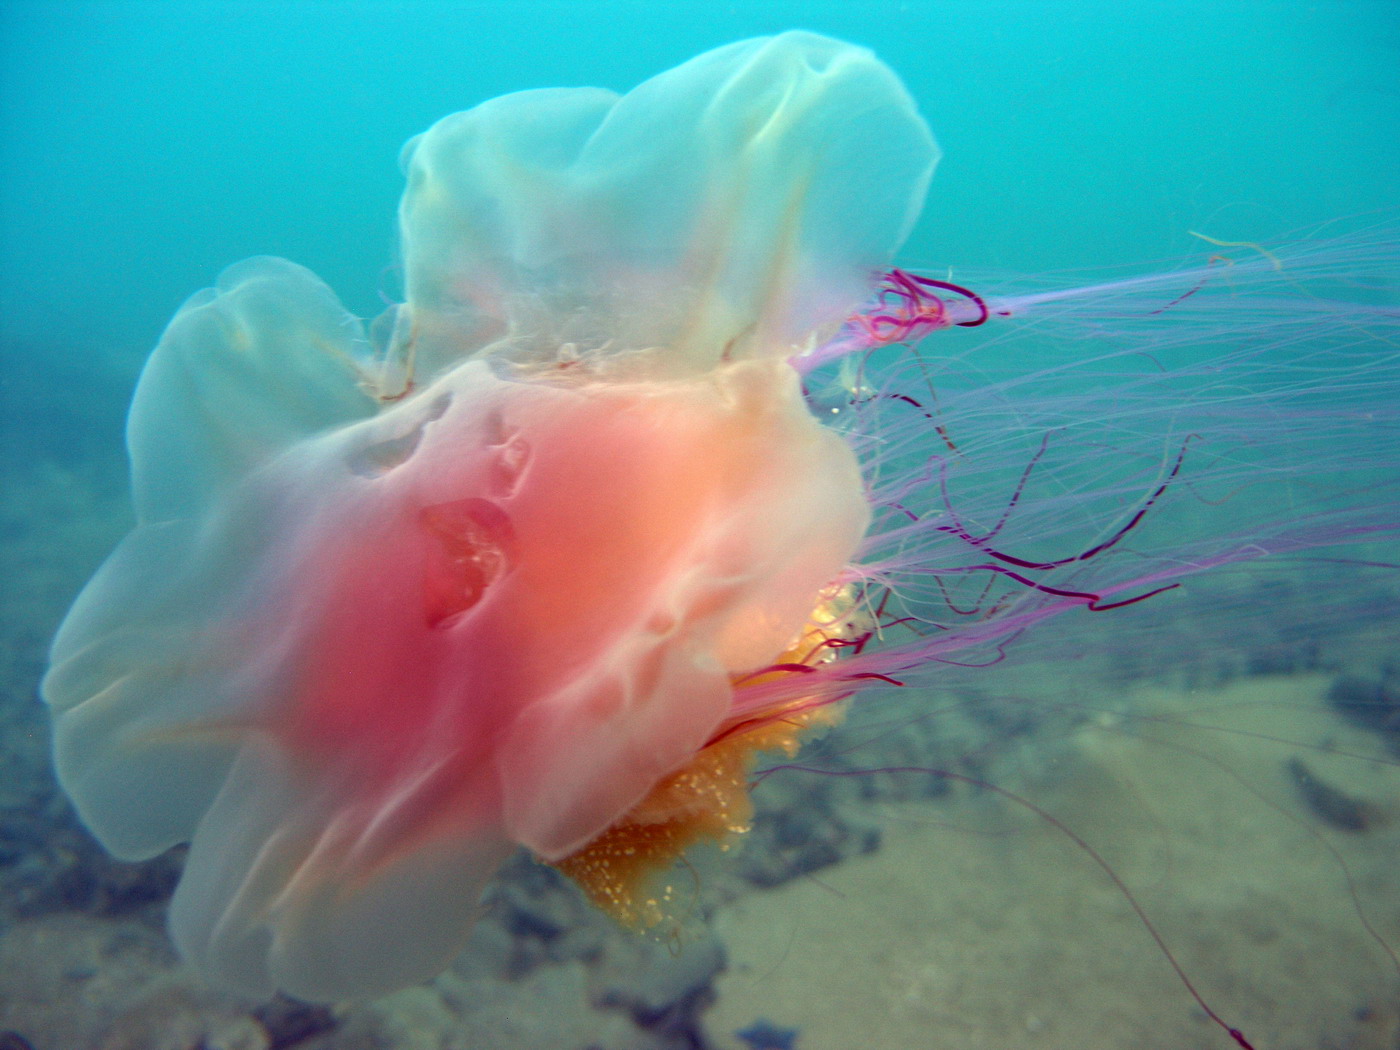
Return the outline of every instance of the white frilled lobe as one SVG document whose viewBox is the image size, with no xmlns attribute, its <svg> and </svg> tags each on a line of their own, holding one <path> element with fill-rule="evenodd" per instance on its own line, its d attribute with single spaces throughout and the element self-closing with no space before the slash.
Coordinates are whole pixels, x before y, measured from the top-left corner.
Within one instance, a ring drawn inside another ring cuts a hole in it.
<svg viewBox="0 0 1400 1050">
<path fill-rule="evenodd" d="M 815 334 L 833 330 L 869 292 L 872 274 L 887 266 L 918 215 L 939 151 L 901 82 L 870 51 L 809 33 L 792 32 L 718 48 L 648 81 L 623 97 L 597 88 L 541 90 L 508 95 L 446 118 L 405 146 L 401 162 L 409 183 L 399 212 L 409 309 L 418 333 L 418 368 L 429 374 L 482 347 L 514 355 L 554 357 L 559 345 L 629 351 L 662 346 L 667 369 L 706 369 L 721 360 L 790 354 Z"/>
</svg>

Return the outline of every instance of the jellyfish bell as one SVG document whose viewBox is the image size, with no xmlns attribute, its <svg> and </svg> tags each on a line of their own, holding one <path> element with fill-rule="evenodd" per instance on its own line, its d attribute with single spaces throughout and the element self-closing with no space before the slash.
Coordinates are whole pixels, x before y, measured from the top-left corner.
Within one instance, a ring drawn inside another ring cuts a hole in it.
<svg viewBox="0 0 1400 1050">
<path fill-rule="evenodd" d="M 136 525 L 79 597 L 56 637 L 43 693 L 53 712 L 57 773 L 86 823 L 116 856 L 138 860 L 188 840 L 190 855 L 170 915 L 181 953 L 207 975 L 250 992 L 328 999 L 377 994 L 433 976 L 465 942 L 484 883 L 517 844 L 565 865 L 621 917 L 637 912 L 632 874 L 620 873 L 618 833 L 669 858 L 701 832 L 719 834 L 743 821 L 734 775 L 754 747 L 792 744 L 792 730 L 765 729 L 739 744 L 736 691 L 831 658 L 822 642 L 851 630 L 846 568 L 871 518 L 853 451 L 811 415 L 790 358 L 838 330 L 910 229 L 938 153 L 900 82 L 867 51 L 806 33 L 720 47 L 619 97 L 599 90 L 522 92 L 443 120 L 404 148 L 407 187 L 400 214 L 407 300 L 371 339 L 314 274 L 281 259 L 240 262 L 181 308 L 144 369 L 128 425 Z"/>
</svg>

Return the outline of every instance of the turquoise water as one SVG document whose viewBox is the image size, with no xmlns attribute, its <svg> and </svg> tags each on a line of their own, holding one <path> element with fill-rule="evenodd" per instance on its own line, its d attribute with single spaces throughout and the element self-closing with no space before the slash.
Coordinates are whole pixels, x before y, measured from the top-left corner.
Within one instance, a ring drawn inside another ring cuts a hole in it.
<svg viewBox="0 0 1400 1050">
<path fill-rule="evenodd" d="M 745 1022 L 767 1017 L 802 1050 L 821 1050 L 825 985 L 807 1002 L 786 985 L 755 1007 L 730 985 L 708 1006 L 714 935 L 700 932 L 682 964 L 654 946 L 616 948 L 613 932 L 570 898 L 542 907 L 528 866 L 502 892 L 514 945 L 480 944 L 438 996 L 327 1015 L 160 986 L 173 964 L 159 927 L 178 856 L 138 870 L 105 863 L 51 790 L 36 689 L 47 641 L 73 594 L 127 526 L 119 442 L 132 381 L 171 313 L 229 263 L 259 253 L 286 256 L 319 273 L 357 316 L 372 317 L 400 294 L 394 245 L 400 145 L 444 115 L 511 90 L 594 84 L 622 91 L 705 50 L 744 37 L 803 27 L 869 46 L 905 80 L 945 153 L 900 264 L 963 281 L 968 273 L 1020 289 L 1091 282 L 1095 275 L 1199 265 L 1214 249 L 1197 237 L 1272 245 L 1362 229 L 1395 229 L 1400 148 L 1400 19 L 1391 3 L 678 3 L 14 3 L 0 8 L 0 346 L 4 460 L 5 736 L 4 965 L 35 980 L 0 985 L 0 1023 L 37 1047 L 144 1045 L 301 1046 L 734 1046 Z M 1196 604 L 1143 606 L 1051 636 L 989 674 L 949 670 L 949 739 L 915 739 L 893 755 L 864 742 L 926 710 L 904 699 L 829 750 L 860 742 L 852 765 L 950 766 L 1063 808 L 1111 841 L 1134 833 L 1095 812 L 1054 771 L 1152 764 L 1080 744 L 1077 718 L 1125 719 L 1122 697 L 1180 671 L 1200 691 L 1243 674 L 1315 675 L 1317 697 L 1348 673 L 1375 684 L 1397 657 L 1395 549 L 1376 544 L 1345 554 L 1380 566 L 1240 573 L 1203 586 Z M 1289 693 L 1274 721 L 1199 736 L 1280 735 L 1299 744 L 1270 761 L 1227 753 L 1227 805 L 1244 807 L 1257 789 L 1306 815 L 1320 806 L 1266 780 L 1294 753 L 1351 752 L 1355 761 L 1312 772 L 1375 810 L 1367 835 L 1340 835 L 1347 866 L 1321 861 L 1316 883 L 1281 876 L 1292 900 L 1325 899 L 1316 927 L 1260 891 L 1287 931 L 1257 950 L 1200 948 L 1188 968 L 1210 986 L 1210 1003 L 1261 1047 L 1378 1046 L 1394 1040 L 1396 967 L 1346 907 L 1348 869 L 1383 945 L 1400 941 L 1391 880 L 1397 811 L 1385 746 L 1344 723 L 1287 722 L 1304 704 Z M 912 979 L 930 1046 L 1035 1045 L 1044 995 L 1024 972 L 975 1004 Z M 1145 1030 L 1131 1045 L 1187 1046 L 1156 1026 L 1156 1010 L 1191 1019 L 1200 1047 L 1232 1045 L 1168 976 L 1141 995 L 1080 1000 L 1039 1045 L 1120 1046 L 1112 1032 Z M 863 813 L 861 797 L 936 793 L 902 784 L 828 795 L 800 778 L 773 777 L 773 827 L 788 828 L 809 795 L 823 799 L 805 841 L 840 839 L 838 854 L 861 853 L 867 829 L 882 828 L 892 857 L 905 814 Z M 1375 444 L 1355 451 L 1376 482 L 1370 509 L 1383 514 L 1398 465 L 1392 414 L 1369 436 L 1359 420 L 1319 428 Z M 1393 324 L 1358 334 L 1350 364 L 1365 361 L 1370 383 L 1346 405 L 1379 406 L 1396 386 Z M 887 992 L 870 944 L 843 962 L 843 944 L 827 943 L 855 1006 Z M 1037 750 L 1013 703 L 958 723 L 973 695 L 1041 701 L 1059 717 Z M 1258 834 L 1279 848 L 1243 865 L 1242 882 L 1293 849 L 1320 854 L 1313 837 L 1288 821 Z M 508 1009 L 489 1016 L 480 1003 L 513 994 L 569 1021 L 569 1036 L 541 1033 Z M 1158 902 L 1178 940 L 1221 915 L 1186 891 Z M 1369 257 L 1363 301 L 1394 305 L 1400 283 L 1393 252 Z M 1309 953 L 1346 976 L 1292 985 L 1272 967 Z M 1341 400 L 1343 326 L 1311 383 Z M 1201 830 L 1144 806 L 1182 859 Z M 1059 899 L 1076 880 L 1037 885 L 1018 869 L 1009 894 Z M 1022 958 L 1042 958 L 1046 944 L 1017 925 L 999 941 Z M 1300 469 L 1291 509 L 1310 512 L 1323 478 Z M 1135 981 L 1066 965 L 1064 988 Z M 1150 889 L 1162 872 L 1125 846 L 1121 863 Z M 1247 525 L 1291 508 L 1271 489 L 1250 506 Z M 1076 924 L 1086 945 L 1097 913 L 1122 904 L 1091 896 Z M 1167 519 L 1180 530 L 1231 528 L 1231 515 Z M 907 1037 L 872 1028 L 865 1046 L 897 1046 Z M 684 999 L 675 1024 L 638 1020 Z M 1092 672 L 1059 651 L 1080 639 Z M 977 809 L 932 818 L 976 824 Z M 718 897 L 732 891 L 723 872 L 709 876 Z M 1231 853 L 1229 835 L 1207 846 L 1212 857 Z M 1327 289 L 1348 285 L 1345 269 L 1325 275 Z M 1036 342 L 1008 348 L 1034 362 Z M 1142 800 L 1125 787 L 1109 803 Z M 1174 726 L 1193 719 L 1166 704 Z M 538 934 L 547 919 L 569 933 Z"/>
<path fill-rule="evenodd" d="M 393 261 L 392 215 L 402 184 L 394 161 L 403 142 L 449 112 L 506 92 L 539 86 L 600 85 L 620 91 L 703 50 L 744 37 L 800 26 L 870 46 L 902 75 L 946 152 L 906 259 L 939 267 L 991 267 L 1013 273 L 1136 262 L 1195 251 L 1190 228 L 1235 240 L 1263 240 L 1312 223 L 1394 205 L 1394 177 L 1400 166 L 1400 26 L 1389 3 L 1201 2 L 1136 4 L 1130 16 L 1115 3 L 528 3 L 388 4 L 12 3 L 5 5 L 3 315 L 10 340 L 85 338 L 105 346 L 143 349 L 181 301 L 230 261 L 256 254 L 282 254 L 318 272 L 358 314 L 377 313 L 379 270 Z"/>
</svg>

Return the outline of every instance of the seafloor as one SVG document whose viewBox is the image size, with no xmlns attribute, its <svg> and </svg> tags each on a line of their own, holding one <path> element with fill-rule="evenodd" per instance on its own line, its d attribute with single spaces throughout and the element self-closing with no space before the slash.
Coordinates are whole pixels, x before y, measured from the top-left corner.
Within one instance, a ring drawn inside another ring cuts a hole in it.
<svg viewBox="0 0 1400 1050">
<path fill-rule="evenodd" d="M 586 906 L 564 878 L 520 856 L 487 895 L 485 916 L 457 965 L 433 982 L 374 1002 L 321 1007 L 286 1000 L 252 1002 L 205 987 L 176 960 L 162 930 L 164 907 L 181 865 L 178 853 L 135 866 L 111 862 L 78 825 L 49 772 L 46 720 L 36 693 L 48 638 L 78 587 L 128 525 L 118 432 L 132 360 L 83 374 L 85 399 L 54 409 L 51 372 L 30 383 L 21 370 L 9 382 L 0 573 L 6 588 L 0 639 L 0 1050 L 857 1050 L 978 1050 L 984 1048 L 1187 1050 L 1237 1046 L 1184 985 L 1261 1050 L 1395 1050 L 1400 1043 L 1400 688 L 1374 636 L 1329 643 L 1264 631 L 1257 648 L 1199 659 L 1202 641 L 1166 635 L 1155 653 L 1125 651 L 1074 670 L 1021 666 L 864 710 L 816 750 L 829 770 L 928 766 L 968 780 L 913 771 L 843 776 L 781 771 L 758 786 L 759 818 L 742 851 L 699 857 L 676 876 L 694 889 L 681 937 L 660 941 L 623 932 Z"/>
</svg>

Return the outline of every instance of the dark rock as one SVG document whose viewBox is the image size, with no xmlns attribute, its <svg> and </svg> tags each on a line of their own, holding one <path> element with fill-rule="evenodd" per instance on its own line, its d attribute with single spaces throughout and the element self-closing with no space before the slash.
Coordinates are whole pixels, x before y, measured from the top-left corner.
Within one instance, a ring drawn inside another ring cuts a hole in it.
<svg viewBox="0 0 1400 1050">
<path fill-rule="evenodd" d="M 735 1032 L 736 1036 L 746 1042 L 751 1050 L 797 1050 L 796 1041 L 799 1034 L 799 1029 L 778 1026 L 761 1017 L 748 1027 Z"/>
<path fill-rule="evenodd" d="M 563 874 L 520 851 L 505 864 L 487 897 L 487 913 L 474 940 L 488 942 L 493 957 L 502 961 L 495 975 L 516 981 L 543 964 L 593 959 L 608 933 L 609 920 L 588 905 L 577 888 Z M 488 928 L 493 925 L 500 928 L 501 934 Z"/>
<path fill-rule="evenodd" d="M 1354 724 L 1383 735 L 1392 750 L 1400 755 L 1400 675 L 1388 668 L 1377 680 L 1347 676 L 1339 677 L 1326 694 L 1328 701 L 1335 710 Z"/>
<path fill-rule="evenodd" d="M 281 995 L 253 1011 L 253 1016 L 265 1029 L 269 1038 L 269 1050 L 288 1050 L 307 1040 L 334 1030 L 338 1024 L 333 1014 L 326 1007 L 311 1005 Z"/>
<path fill-rule="evenodd" d="M 1331 826 L 1342 830 L 1358 832 L 1367 830 L 1374 823 L 1371 807 L 1324 780 L 1312 771 L 1300 757 L 1295 756 L 1286 763 L 1286 769 L 1300 796 L 1314 814 Z"/>
<path fill-rule="evenodd" d="M 18 862 L 27 855 L 43 848 L 47 830 L 40 818 L 32 811 L 20 809 L 8 809 L 0 813 L 0 866 L 7 866 Z"/>
<path fill-rule="evenodd" d="M 169 900 L 179 879 L 183 864 L 183 850 L 170 852 L 147 862 L 132 864 L 113 860 L 98 848 L 76 856 L 70 854 L 71 861 L 55 870 L 55 878 L 47 893 L 39 898 L 40 910 L 70 910 L 111 917 L 133 914 L 149 907 L 160 908 Z"/>
<path fill-rule="evenodd" d="M 1245 674 L 1252 676 L 1270 676 L 1308 673 L 1321 669 L 1324 663 L 1319 646 L 1316 641 L 1283 642 L 1262 646 L 1250 653 L 1245 665 Z"/>
<path fill-rule="evenodd" d="M 638 1027 L 661 1038 L 665 1046 L 683 1050 L 701 1050 L 706 1045 L 701 1034 L 700 1016 L 715 1000 L 713 980 L 725 967 L 724 949 L 718 940 L 707 931 L 690 931 L 680 939 L 664 943 L 636 936 L 615 940 L 590 972 L 590 999 L 597 1008 L 625 1012 Z"/>
</svg>

